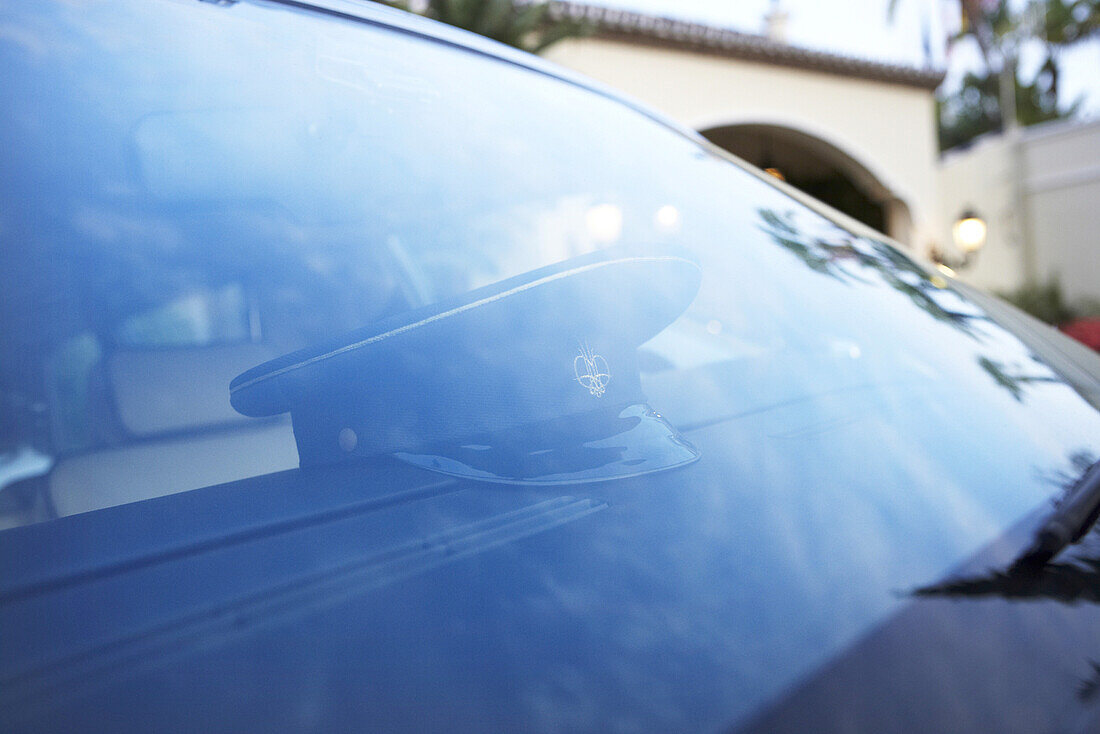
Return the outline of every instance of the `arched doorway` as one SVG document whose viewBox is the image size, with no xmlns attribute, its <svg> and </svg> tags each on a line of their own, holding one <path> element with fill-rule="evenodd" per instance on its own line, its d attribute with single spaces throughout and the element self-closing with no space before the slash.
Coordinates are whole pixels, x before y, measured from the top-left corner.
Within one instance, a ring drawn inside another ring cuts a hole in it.
<svg viewBox="0 0 1100 734">
<path fill-rule="evenodd" d="M 904 243 L 909 243 L 912 224 L 908 206 L 853 157 L 820 138 L 792 128 L 766 124 L 737 124 L 710 128 L 700 131 L 708 140 L 754 165 L 781 177 L 790 184 L 842 212 Z"/>
</svg>

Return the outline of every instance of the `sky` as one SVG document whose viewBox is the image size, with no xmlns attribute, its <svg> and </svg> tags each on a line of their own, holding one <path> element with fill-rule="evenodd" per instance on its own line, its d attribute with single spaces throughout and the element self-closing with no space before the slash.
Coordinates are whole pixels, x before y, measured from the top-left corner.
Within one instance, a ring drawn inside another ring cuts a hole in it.
<svg viewBox="0 0 1100 734">
<path fill-rule="evenodd" d="M 788 40 L 796 45 L 870 59 L 924 67 L 927 63 L 922 38 L 928 37 L 932 66 L 948 69 L 947 85 L 954 86 L 968 68 L 980 67 L 980 57 L 972 41 L 956 44 L 948 55 L 944 53 L 947 31 L 957 28 L 957 0 L 899 0 L 892 23 L 887 18 L 888 0 L 780 0 L 780 5 L 788 14 Z M 587 0 L 592 3 L 670 17 L 676 17 L 749 32 L 760 32 L 772 0 Z M 1063 54 L 1063 99 L 1068 101 L 1083 95 L 1082 117 L 1100 117 L 1100 39 L 1069 50 Z M 1022 67 L 1036 67 L 1042 60 L 1037 48 L 1021 59 Z"/>
</svg>

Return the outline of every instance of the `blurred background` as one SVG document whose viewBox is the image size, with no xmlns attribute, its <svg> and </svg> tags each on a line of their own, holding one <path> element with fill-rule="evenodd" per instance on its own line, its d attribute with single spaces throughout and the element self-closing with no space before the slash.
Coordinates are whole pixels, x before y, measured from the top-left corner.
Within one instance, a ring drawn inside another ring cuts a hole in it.
<svg viewBox="0 0 1100 734">
<path fill-rule="evenodd" d="M 703 134 L 712 142 L 886 234 L 951 274 L 1000 294 L 1040 318 L 1100 350 L 1100 102 L 1100 0 L 588 0 L 584 2 L 513 0 L 405 0 L 388 3 L 538 54 L 616 88 Z"/>
</svg>

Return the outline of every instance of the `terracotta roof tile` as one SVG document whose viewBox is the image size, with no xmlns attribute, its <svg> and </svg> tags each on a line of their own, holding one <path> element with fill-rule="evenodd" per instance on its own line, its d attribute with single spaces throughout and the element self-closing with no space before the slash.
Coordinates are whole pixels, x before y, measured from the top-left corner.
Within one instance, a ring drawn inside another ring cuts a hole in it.
<svg viewBox="0 0 1100 734">
<path fill-rule="evenodd" d="M 552 16 L 586 20 L 593 25 L 595 37 L 715 55 L 930 89 L 937 88 L 944 76 L 943 70 L 892 64 L 802 48 L 773 40 L 767 37 L 693 22 L 562 0 L 550 2 Z"/>
</svg>

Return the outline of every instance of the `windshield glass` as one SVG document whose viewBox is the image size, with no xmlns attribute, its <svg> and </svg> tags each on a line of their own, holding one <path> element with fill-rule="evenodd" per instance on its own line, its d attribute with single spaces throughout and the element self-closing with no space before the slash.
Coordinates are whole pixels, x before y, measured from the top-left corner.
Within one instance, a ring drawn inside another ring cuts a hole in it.
<svg viewBox="0 0 1100 734">
<path fill-rule="evenodd" d="M 281 7 L 160 1 L 8 6 L 0 41 L 3 168 L 0 177 L 0 523 L 12 528 L 298 467 L 298 452 L 288 416 L 244 417 L 229 403 L 229 381 L 263 362 L 531 270 L 613 247 L 688 251 L 702 274 L 698 295 L 682 315 L 637 350 L 640 385 L 651 406 L 698 447 L 699 460 L 676 475 L 697 494 L 673 512 L 654 506 L 670 523 L 695 519 L 687 536 L 674 536 L 650 514 L 637 521 L 668 543 L 649 567 L 678 577 L 675 549 L 683 537 L 709 537 L 716 543 L 690 561 L 719 575 L 736 573 L 724 561 L 752 552 L 755 571 L 736 571 L 770 613 L 692 608 L 699 619 L 729 612 L 742 642 L 778 671 L 746 682 L 738 712 L 748 712 L 894 604 L 886 589 L 918 584 L 987 542 L 1055 491 L 1038 476 L 1071 469 L 1083 453 L 1100 455 L 1100 417 L 1034 352 L 939 277 L 884 241 L 853 235 L 722 156 L 621 103 L 531 69 L 389 29 Z M 867 571 L 867 585 L 833 598 L 840 577 L 814 566 L 814 555 Z M 782 610 L 792 603 L 807 615 L 800 633 L 776 649 L 750 640 L 779 640 L 789 631 Z M 622 292 L 609 282 L 585 308 L 611 310 Z M 586 352 L 590 381 L 615 373 Z"/>
</svg>

